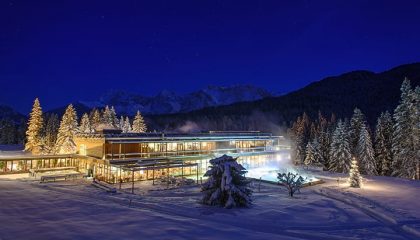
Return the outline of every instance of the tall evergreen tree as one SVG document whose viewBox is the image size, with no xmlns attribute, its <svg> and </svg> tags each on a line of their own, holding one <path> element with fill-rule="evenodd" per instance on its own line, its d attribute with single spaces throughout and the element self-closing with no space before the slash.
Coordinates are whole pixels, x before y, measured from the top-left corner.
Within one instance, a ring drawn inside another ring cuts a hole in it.
<svg viewBox="0 0 420 240">
<path fill-rule="evenodd" d="M 84 113 L 81 119 L 80 123 L 79 132 L 82 133 L 92 133 L 93 131 L 93 129 L 92 129 L 89 117 L 87 113 Z"/>
<path fill-rule="evenodd" d="M 118 128 L 123 131 L 125 122 L 124 119 L 124 118 L 121 114 L 120 118 L 119 123 L 118 127 L 119 126 Z"/>
<path fill-rule="evenodd" d="M 376 163 L 374 157 L 374 150 L 373 150 L 371 138 L 368 130 L 365 124 L 362 124 L 361 127 L 360 131 L 360 135 L 358 139 L 358 143 L 356 148 L 357 154 L 359 157 L 358 159 L 361 165 L 362 172 L 363 174 L 372 175 L 377 175 L 376 167 Z"/>
<path fill-rule="evenodd" d="M 58 130 L 60 122 L 59 123 L 58 115 L 53 113 L 54 114 L 50 114 L 46 115 L 46 121 L 44 133 L 44 150 L 43 150 L 45 154 L 50 154 L 54 153 L 55 145 L 57 138 Z"/>
<path fill-rule="evenodd" d="M 123 133 L 127 133 L 132 132 L 132 129 L 130 121 L 128 117 L 126 117 L 124 122 L 121 118 L 121 120 L 123 123 L 123 130 L 122 128 Z"/>
<path fill-rule="evenodd" d="M 137 111 L 137 113 L 133 122 L 132 129 L 133 132 L 137 133 L 141 133 L 146 132 L 147 128 L 147 127 L 144 121 L 143 117 L 140 112 L 141 111 Z"/>
<path fill-rule="evenodd" d="M 419 155 L 416 146 L 418 146 L 418 142 L 415 142 L 418 137 L 418 132 L 415 127 L 418 126 L 418 115 L 416 115 L 418 103 L 411 87 L 409 79 L 405 79 L 402 84 L 401 89 L 401 97 L 400 102 L 394 112 L 394 121 L 392 145 L 393 160 L 392 165 L 393 175 L 396 176 L 410 178 L 418 178 L 418 163 Z"/>
<path fill-rule="evenodd" d="M 93 130 L 94 132 L 98 126 L 101 124 L 101 115 L 99 110 L 97 109 L 93 109 L 90 114 L 91 126 Z"/>
<path fill-rule="evenodd" d="M 67 108 L 62 118 L 58 132 L 56 147 L 56 152 L 63 154 L 71 153 L 75 153 L 76 151 L 76 145 L 74 142 L 74 137 L 77 132 L 78 128 L 77 119 L 77 115 L 75 110 L 72 104 L 70 104 Z"/>
<path fill-rule="evenodd" d="M 33 105 L 28 124 L 28 128 L 26 132 L 26 137 L 27 141 L 25 145 L 25 150 L 30 151 L 37 153 L 40 151 L 41 147 L 42 134 L 43 122 L 42 109 L 38 98 L 36 98 Z"/>
<path fill-rule="evenodd" d="M 392 159 L 392 129 L 393 123 L 391 115 L 387 110 L 385 113 L 381 113 L 380 117 L 378 118 L 375 133 L 375 155 L 377 170 L 380 175 L 387 176 L 391 175 L 391 168 L 390 170 Z"/>
<path fill-rule="evenodd" d="M 348 133 L 346 129 L 345 123 L 340 120 L 339 121 L 336 128 L 333 134 L 330 152 L 330 170 L 337 172 L 341 172 L 344 173 L 348 172 L 350 168 L 351 158 L 350 146 Z"/>
<path fill-rule="evenodd" d="M 364 115 L 361 111 L 360 109 L 356 108 L 355 107 L 353 115 L 350 121 L 350 142 L 351 152 L 356 158 L 360 158 L 357 154 L 357 145 L 359 141 L 360 133 L 361 129 L 363 125 L 366 125 L 366 119 Z"/>
<path fill-rule="evenodd" d="M 324 170 L 328 170 L 329 168 L 329 153 L 330 155 L 331 134 L 329 126 L 327 119 L 323 117 L 321 113 L 319 113 L 318 121 L 319 123 L 319 132 L 317 140 L 318 140 L 319 144 L 319 151 L 321 156 L 320 161 L 324 168 Z"/>
<path fill-rule="evenodd" d="M 357 161 L 354 157 L 352 160 L 350 172 L 348 181 L 350 185 L 350 187 L 360 188 L 362 184 L 362 178 L 359 172 L 359 169 Z"/>
</svg>

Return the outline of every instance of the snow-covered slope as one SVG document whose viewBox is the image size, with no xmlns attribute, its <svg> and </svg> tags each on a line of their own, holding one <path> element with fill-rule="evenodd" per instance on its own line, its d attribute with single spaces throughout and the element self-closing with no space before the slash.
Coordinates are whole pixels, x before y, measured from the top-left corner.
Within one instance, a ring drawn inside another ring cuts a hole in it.
<svg viewBox="0 0 420 240">
<path fill-rule="evenodd" d="M 236 85 L 238 86 L 222 87 L 210 86 L 204 89 L 183 95 L 179 95 L 173 92 L 165 90 L 156 95 L 151 97 L 143 96 L 134 93 L 130 93 L 123 91 L 112 91 L 105 94 L 96 101 L 81 101 L 80 103 L 90 108 L 99 107 L 103 107 L 106 105 L 111 105 L 115 107 L 118 113 L 130 115 L 134 115 L 137 110 L 139 110 L 146 114 L 161 114 L 181 112 L 186 112 L 207 107 L 225 105 L 237 102 L 258 100 L 263 98 L 272 96 L 269 92 L 263 89 L 248 85 Z"/>
</svg>

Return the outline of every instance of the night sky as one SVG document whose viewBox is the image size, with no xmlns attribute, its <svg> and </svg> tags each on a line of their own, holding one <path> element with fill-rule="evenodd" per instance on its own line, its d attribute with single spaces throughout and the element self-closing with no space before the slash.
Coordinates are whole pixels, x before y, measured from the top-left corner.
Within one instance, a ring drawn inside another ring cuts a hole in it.
<svg viewBox="0 0 420 240">
<path fill-rule="evenodd" d="M 121 89 L 146 95 L 153 95 L 164 89 L 182 93 L 193 91 L 209 85 L 253 84 L 277 93 L 283 93 L 297 89 L 324 77 L 358 69 L 381 71 L 400 64 L 420 61 L 420 1 L 287 1 L 157 1 L 56 1 L 2 1 L 0 3 L 0 103 L 7 104 L 24 113 L 29 111 L 34 98 L 38 95 L 45 110 L 68 104 L 72 101 L 95 99 L 110 89 Z"/>
</svg>

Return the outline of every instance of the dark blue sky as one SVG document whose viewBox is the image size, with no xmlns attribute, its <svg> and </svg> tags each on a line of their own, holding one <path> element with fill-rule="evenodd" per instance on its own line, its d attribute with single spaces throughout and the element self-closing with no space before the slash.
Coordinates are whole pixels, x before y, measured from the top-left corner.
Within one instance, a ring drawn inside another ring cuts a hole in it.
<svg viewBox="0 0 420 240">
<path fill-rule="evenodd" d="M 44 108 L 49 109 L 67 104 L 72 101 L 96 99 L 100 94 L 110 89 L 123 89 L 147 95 L 153 95 L 163 89 L 184 93 L 199 89 L 209 85 L 253 84 L 277 93 L 290 91 L 327 76 L 359 69 L 382 71 L 400 64 L 420 61 L 420 1 L 265 1 L 161 1 L 157 0 L 149 1 L 11 1 L 0 1 L 0 103 L 11 105 L 21 112 L 28 112 L 35 96 L 39 97 Z"/>
</svg>

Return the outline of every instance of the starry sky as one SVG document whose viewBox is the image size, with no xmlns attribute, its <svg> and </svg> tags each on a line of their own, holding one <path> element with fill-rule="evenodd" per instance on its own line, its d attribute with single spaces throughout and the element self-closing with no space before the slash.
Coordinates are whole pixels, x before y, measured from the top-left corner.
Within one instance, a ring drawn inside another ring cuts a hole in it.
<svg viewBox="0 0 420 240">
<path fill-rule="evenodd" d="M 98 1 L 55 1 L 13 1 L 1 0 L 0 8 L 0 103 L 9 105 L 23 113 L 29 112 L 34 98 L 38 96 L 44 109 L 51 109 L 79 100 L 93 100 L 111 89 L 125 90 L 145 95 L 154 95 L 164 89 L 181 93 L 186 93 L 212 85 L 229 86 L 239 84 L 251 84 L 276 93 L 286 93 L 328 76 L 361 69 L 379 72 L 401 64 L 420 61 L 420 1 L 394 1 L 357 0 L 347 1 L 310 1 L 306 0 L 280 1 L 231 1 L 227 0 L 197 1 L 165 1 L 161 0 L 145 1 L 104 0 Z"/>
</svg>

